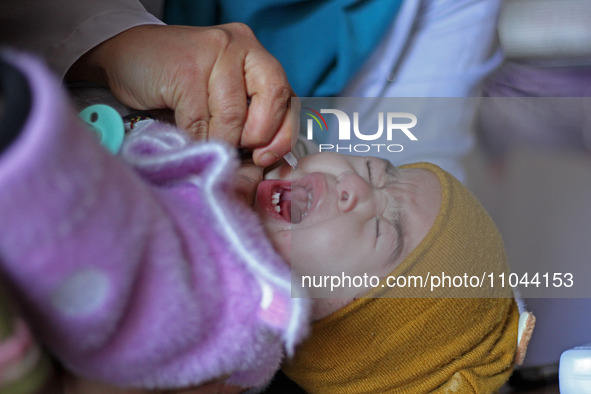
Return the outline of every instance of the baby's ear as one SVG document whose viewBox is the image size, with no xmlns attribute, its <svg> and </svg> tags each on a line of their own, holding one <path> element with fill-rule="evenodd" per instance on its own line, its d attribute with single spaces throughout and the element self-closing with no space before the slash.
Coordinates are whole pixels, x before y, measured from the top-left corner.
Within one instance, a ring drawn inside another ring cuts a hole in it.
<svg viewBox="0 0 591 394">
<path fill-rule="evenodd" d="M 515 357 L 515 363 L 518 365 L 522 365 L 524 361 L 528 345 L 532 335 L 535 325 L 536 319 L 532 312 L 523 311 L 520 315 L 518 328 L 518 332 L 517 349 Z"/>
</svg>

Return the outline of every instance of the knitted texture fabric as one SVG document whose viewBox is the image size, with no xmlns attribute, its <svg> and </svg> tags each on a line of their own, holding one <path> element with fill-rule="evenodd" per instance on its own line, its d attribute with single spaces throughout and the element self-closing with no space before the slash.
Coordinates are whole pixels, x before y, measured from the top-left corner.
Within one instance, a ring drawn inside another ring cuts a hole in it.
<svg viewBox="0 0 591 394">
<path fill-rule="evenodd" d="M 518 310 L 510 289 L 495 289 L 486 282 L 476 291 L 463 288 L 441 293 L 404 292 L 397 288 L 378 287 L 343 308 L 313 324 L 311 334 L 297 350 L 295 358 L 283 367 L 285 373 L 309 393 L 379 393 L 386 392 L 417 393 L 436 392 L 487 393 L 496 391 L 506 382 L 512 370 L 517 341 Z M 424 239 L 392 272 L 393 276 L 425 275 L 445 272 L 449 275 L 497 275 L 509 272 L 501 238 L 492 220 L 474 197 L 461 183 L 438 167 L 424 162 L 403 167 L 428 169 L 438 176 L 443 191 L 440 210 L 432 227 Z"/>
</svg>

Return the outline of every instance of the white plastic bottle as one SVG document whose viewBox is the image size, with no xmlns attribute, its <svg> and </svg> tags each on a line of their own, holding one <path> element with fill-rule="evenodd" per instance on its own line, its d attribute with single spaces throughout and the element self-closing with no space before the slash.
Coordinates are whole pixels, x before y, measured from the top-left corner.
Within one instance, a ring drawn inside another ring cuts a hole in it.
<svg viewBox="0 0 591 394">
<path fill-rule="evenodd" d="M 559 385 L 561 394 L 591 394 L 591 344 L 587 344 L 563 352 L 560 359 L 559 372 Z"/>
</svg>

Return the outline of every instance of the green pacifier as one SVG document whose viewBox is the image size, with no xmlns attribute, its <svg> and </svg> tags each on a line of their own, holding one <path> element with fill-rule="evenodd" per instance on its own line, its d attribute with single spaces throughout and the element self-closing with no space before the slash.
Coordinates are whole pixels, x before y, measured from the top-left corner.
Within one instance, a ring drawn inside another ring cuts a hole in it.
<svg viewBox="0 0 591 394">
<path fill-rule="evenodd" d="M 124 125 L 121 117 L 116 110 L 109 106 L 102 104 L 97 104 L 88 107 L 81 111 L 79 114 L 83 121 L 89 125 L 99 138 L 101 144 L 109 151 L 114 154 L 117 154 L 121 147 L 124 137 Z"/>
</svg>

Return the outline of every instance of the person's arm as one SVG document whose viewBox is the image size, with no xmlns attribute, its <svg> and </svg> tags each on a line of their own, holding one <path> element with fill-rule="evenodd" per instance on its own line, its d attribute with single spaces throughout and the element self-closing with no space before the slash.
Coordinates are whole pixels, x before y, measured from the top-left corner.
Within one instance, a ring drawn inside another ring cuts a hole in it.
<svg viewBox="0 0 591 394">
<path fill-rule="evenodd" d="M 42 56 L 60 77 L 64 77 L 69 68 L 85 53 L 102 42 L 134 26 L 149 24 L 163 25 L 163 23 L 147 12 L 138 0 L 23 0 L 19 1 L 3 0 L 0 4 L 0 43 Z"/>
<path fill-rule="evenodd" d="M 290 150 L 292 133 L 291 104 L 292 91 L 284 71 L 278 61 L 265 50 L 247 25 L 231 24 L 207 27 L 169 26 L 139 26 L 125 31 L 102 43 L 83 56 L 70 70 L 68 77 L 75 80 L 90 80 L 109 87 L 119 101 L 132 108 L 141 109 L 169 108 L 174 110 L 176 125 L 188 132 L 194 139 L 214 139 L 226 141 L 232 145 L 253 149 L 253 161 L 260 166 L 267 166 L 277 161 Z"/>
<path fill-rule="evenodd" d="M 31 91 L 30 107 L 20 134 L 0 154 L 0 223 L 4 230 L 0 242 L 0 269 L 17 293 L 39 337 L 69 370 L 80 376 L 124 386 L 139 387 L 188 387 L 229 375 L 228 384 L 246 387 L 262 384 L 271 377 L 281 361 L 283 345 L 291 349 L 305 327 L 306 319 L 301 300 L 291 299 L 289 267 L 275 254 L 254 213 L 231 197 L 231 181 L 236 164 L 231 149 L 216 143 L 195 143 L 175 128 L 155 123 L 152 129 L 131 134 L 121 151 L 125 161 L 108 153 L 72 113 L 59 86 L 41 66 L 27 57 L 13 54 L 8 60 L 26 76 L 27 84 L 18 89 Z"/>
<path fill-rule="evenodd" d="M 26 0 L 15 2 L 5 0 L 0 3 L 0 43 L 42 55 L 59 75 L 73 81 L 97 82 L 111 89 L 118 101 L 134 109 L 173 109 L 178 126 L 184 129 L 196 139 L 221 139 L 233 145 L 253 149 L 253 159 L 258 166 L 269 166 L 289 152 L 291 145 L 290 99 L 293 94 L 282 67 L 261 45 L 248 27 L 238 24 L 207 27 L 189 27 L 167 26 L 146 11 L 138 0 Z"/>
</svg>

